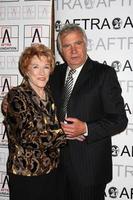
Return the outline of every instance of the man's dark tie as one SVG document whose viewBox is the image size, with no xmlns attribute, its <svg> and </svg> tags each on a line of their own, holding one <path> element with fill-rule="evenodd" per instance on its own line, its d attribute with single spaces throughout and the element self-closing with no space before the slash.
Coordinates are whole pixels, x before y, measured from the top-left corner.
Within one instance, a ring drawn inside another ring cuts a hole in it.
<svg viewBox="0 0 133 200">
<path fill-rule="evenodd" d="M 68 74 L 66 82 L 64 88 L 64 95 L 63 99 L 64 99 L 62 106 L 61 119 L 61 121 L 64 120 L 65 116 L 67 112 L 67 105 L 72 91 L 73 81 L 73 76 L 72 75 L 77 71 L 75 69 L 71 69 Z"/>
</svg>

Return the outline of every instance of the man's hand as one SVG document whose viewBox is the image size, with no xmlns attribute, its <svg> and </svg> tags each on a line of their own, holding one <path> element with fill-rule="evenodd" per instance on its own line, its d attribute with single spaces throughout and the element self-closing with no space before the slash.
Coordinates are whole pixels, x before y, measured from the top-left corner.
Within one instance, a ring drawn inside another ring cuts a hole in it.
<svg viewBox="0 0 133 200">
<path fill-rule="evenodd" d="M 84 138 L 82 137 L 86 138 L 82 135 L 86 132 L 86 123 L 76 118 L 72 118 L 70 117 L 65 119 L 66 123 L 61 122 L 61 126 L 65 133 L 68 139 L 74 139 L 74 138 L 82 136 L 81 140 Z"/>
<path fill-rule="evenodd" d="M 71 138 L 67 136 L 66 139 L 71 140 L 76 140 L 81 141 L 81 142 L 85 140 L 85 136 L 81 135 L 76 137 Z"/>
</svg>

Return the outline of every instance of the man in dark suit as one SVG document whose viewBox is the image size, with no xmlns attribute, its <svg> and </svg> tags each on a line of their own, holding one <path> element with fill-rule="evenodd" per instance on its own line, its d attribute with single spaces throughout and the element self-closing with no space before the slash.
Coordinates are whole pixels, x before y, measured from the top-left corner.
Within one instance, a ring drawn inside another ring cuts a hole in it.
<svg viewBox="0 0 133 200">
<path fill-rule="evenodd" d="M 73 24 L 69 24 L 64 26 L 58 34 L 57 41 L 58 49 L 65 63 L 57 66 L 51 80 L 51 86 L 57 107 L 58 115 L 63 129 L 68 139 L 68 144 L 63 149 L 61 153 L 61 162 L 60 169 L 62 181 L 61 183 L 64 188 L 63 192 L 66 200 L 103 200 L 106 184 L 112 180 L 112 168 L 111 145 L 111 136 L 115 135 L 125 130 L 128 120 L 125 112 L 123 99 L 121 95 L 121 90 L 115 70 L 108 66 L 92 60 L 87 54 L 87 38 L 85 32 L 78 26 Z M 66 90 L 64 93 L 64 85 L 67 84 L 67 77 L 71 69 L 75 70 L 72 76 L 72 87 L 70 96 L 66 97 Z M 64 104 L 68 108 L 64 110 Z M 68 101 L 69 102 L 65 102 L 64 96 Z M 63 194 L 60 199 L 63 200 Z M 66 117 L 62 118 L 63 114 Z"/>
</svg>

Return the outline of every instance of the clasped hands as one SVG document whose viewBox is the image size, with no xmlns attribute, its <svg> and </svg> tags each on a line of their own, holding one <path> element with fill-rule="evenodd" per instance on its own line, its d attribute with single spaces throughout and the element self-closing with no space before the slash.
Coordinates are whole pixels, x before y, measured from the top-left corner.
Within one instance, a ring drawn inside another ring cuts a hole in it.
<svg viewBox="0 0 133 200">
<path fill-rule="evenodd" d="M 65 122 L 61 122 L 61 126 L 65 133 L 68 140 L 73 140 L 84 141 L 85 139 L 84 132 L 85 134 L 87 130 L 86 129 L 86 123 L 76 118 L 68 117 L 69 118 L 65 118 Z M 5 98 L 3 99 L 2 106 L 2 110 L 4 114 L 5 112 L 6 114 L 8 105 L 7 100 L 7 96 L 5 96 Z"/>
<path fill-rule="evenodd" d="M 61 126 L 65 133 L 67 137 L 67 139 L 71 140 L 75 140 L 84 141 L 85 139 L 84 132 L 85 134 L 87 130 L 86 129 L 86 123 L 76 118 L 69 117 L 64 119 L 66 120 L 63 122 L 61 122 Z"/>
</svg>

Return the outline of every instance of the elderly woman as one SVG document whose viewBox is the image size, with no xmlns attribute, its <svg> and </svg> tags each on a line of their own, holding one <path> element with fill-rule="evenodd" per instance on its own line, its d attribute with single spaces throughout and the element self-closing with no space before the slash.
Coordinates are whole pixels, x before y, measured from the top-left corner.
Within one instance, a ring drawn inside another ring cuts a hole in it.
<svg viewBox="0 0 133 200">
<path fill-rule="evenodd" d="M 7 172 L 9 176 L 9 180 L 10 200 L 51 200 L 55 199 L 56 193 L 56 188 L 57 168 L 59 161 L 60 147 L 64 145 L 66 141 L 65 136 L 60 126 L 56 116 L 56 111 L 52 96 L 48 84 L 49 77 L 54 69 L 54 57 L 51 50 L 42 44 L 35 44 L 26 48 L 20 57 L 19 64 L 19 68 L 23 78 L 22 83 L 18 86 L 11 89 L 7 96 L 7 100 L 8 106 L 4 122 L 7 133 L 8 140 L 9 154 L 7 165 Z"/>
</svg>

